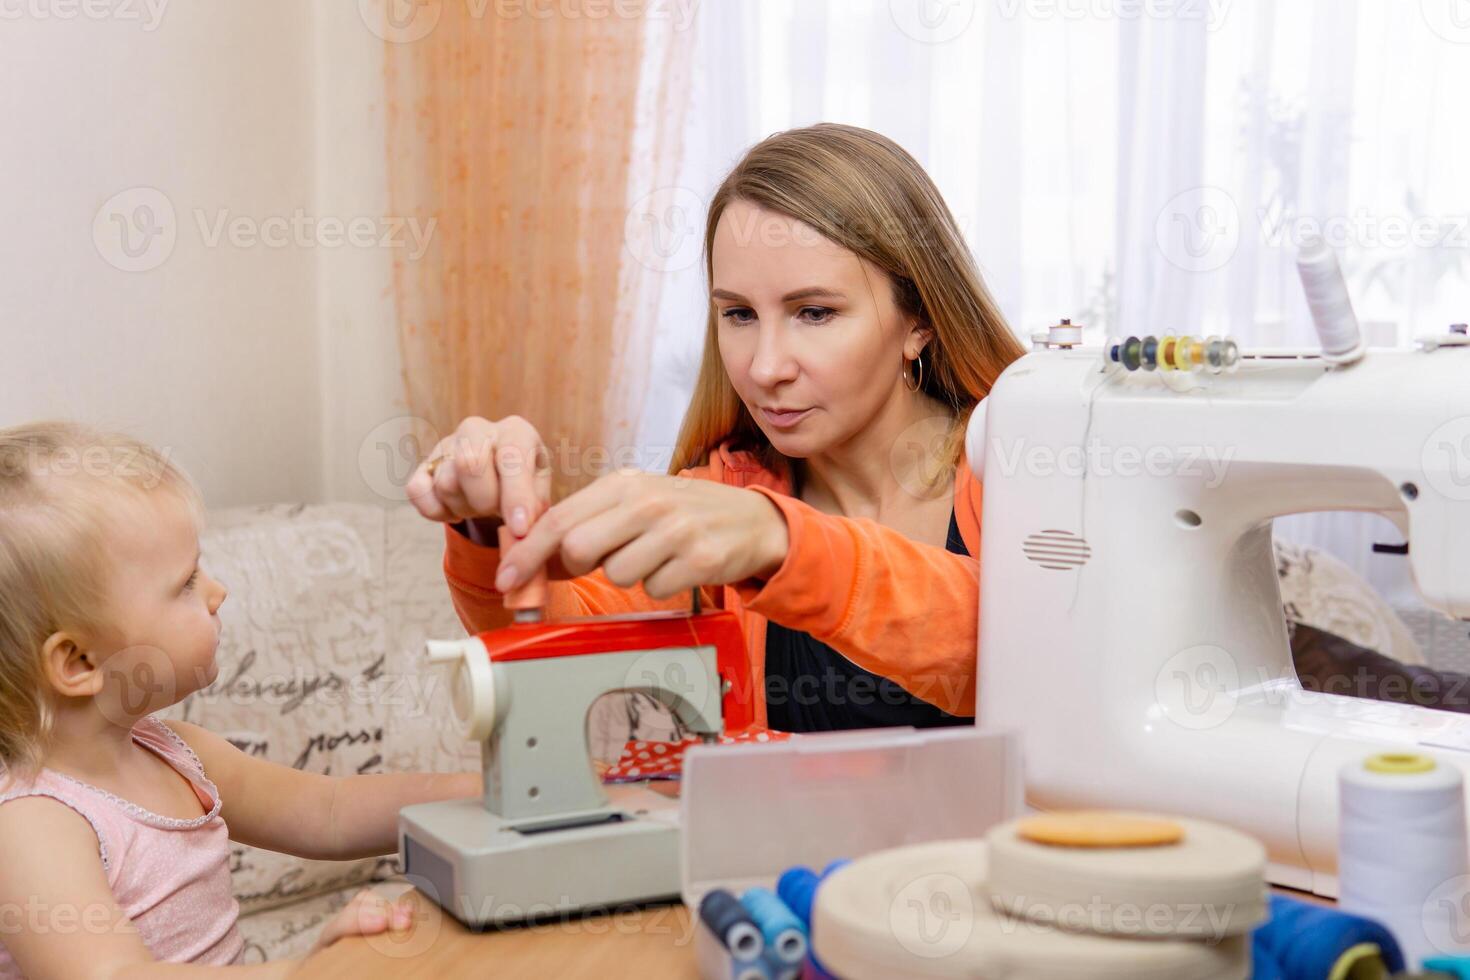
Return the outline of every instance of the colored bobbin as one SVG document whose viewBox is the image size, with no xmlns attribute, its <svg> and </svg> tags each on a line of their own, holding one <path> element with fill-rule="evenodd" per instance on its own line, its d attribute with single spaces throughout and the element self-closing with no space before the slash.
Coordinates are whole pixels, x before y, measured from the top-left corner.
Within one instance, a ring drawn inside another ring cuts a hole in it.
<svg viewBox="0 0 1470 980">
<path fill-rule="evenodd" d="M 809 928 L 811 913 L 811 907 L 820 878 L 812 869 L 802 866 L 789 869 L 782 873 L 777 882 L 777 894 L 803 924 Z"/>
<path fill-rule="evenodd" d="M 805 958 L 808 946 L 805 927 L 795 914 L 774 892 L 766 888 L 752 888 L 745 891 L 740 898 L 741 903 L 759 928 L 766 944 L 783 963 L 798 964 Z"/>
<path fill-rule="evenodd" d="M 1142 348 L 1143 343 L 1139 338 L 1131 336 L 1123 342 L 1120 361 L 1127 370 L 1132 371 L 1138 370 L 1141 364 Z"/>
<path fill-rule="evenodd" d="M 765 945 L 762 931 L 740 900 L 727 890 L 715 889 L 706 894 L 699 904 L 699 917 L 721 941 L 734 957 L 740 960 L 752 960 L 760 957 Z"/>
<path fill-rule="evenodd" d="M 1158 370 L 1190 372 L 1205 370 L 1215 374 L 1232 372 L 1238 368 L 1240 357 L 1239 346 L 1231 339 L 1212 336 L 1202 340 L 1189 335 L 1179 336 L 1169 334 L 1161 338 L 1146 336 L 1142 338 L 1131 336 L 1125 339 L 1110 338 L 1104 346 L 1105 363 L 1119 364 L 1129 371 L 1143 370 L 1148 371 Z"/>
<path fill-rule="evenodd" d="M 1175 356 L 1179 338 L 1172 335 L 1167 335 L 1159 341 L 1159 366 L 1166 370 L 1176 370 Z"/>
<path fill-rule="evenodd" d="M 1158 365 L 1158 340 L 1152 336 L 1148 336 L 1142 339 L 1141 352 L 1141 364 L 1143 369 L 1149 371 L 1155 370 Z"/>
</svg>

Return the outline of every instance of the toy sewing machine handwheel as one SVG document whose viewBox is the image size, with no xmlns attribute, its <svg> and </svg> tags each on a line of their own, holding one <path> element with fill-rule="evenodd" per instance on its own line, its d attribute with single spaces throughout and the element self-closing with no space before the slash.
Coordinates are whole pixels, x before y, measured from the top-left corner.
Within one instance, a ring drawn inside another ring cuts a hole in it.
<svg viewBox="0 0 1470 980">
<path fill-rule="evenodd" d="M 495 728 L 496 718 L 494 673 L 486 647 L 477 636 L 460 640 L 444 641 L 426 640 L 426 658 L 432 664 L 446 664 L 452 667 L 451 700 L 456 723 L 465 739 L 478 741 L 489 737 Z"/>
</svg>

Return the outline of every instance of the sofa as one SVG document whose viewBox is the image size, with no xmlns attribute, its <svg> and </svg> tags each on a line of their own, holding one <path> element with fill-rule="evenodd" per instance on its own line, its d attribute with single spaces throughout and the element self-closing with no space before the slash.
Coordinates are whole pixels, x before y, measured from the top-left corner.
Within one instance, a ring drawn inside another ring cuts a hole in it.
<svg viewBox="0 0 1470 980">
<path fill-rule="evenodd" d="M 451 725 L 445 676 L 420 667 L 424 639 L 464 636 L 442 578 L 443 528 L 420 518 L 408 505 L 327 504 L 265 506 L 214 511 L 202 540 L 203 562 L 231 591 L 220 613 L 223 625 L 218 680 L 167 712 L 219 732 L 243 750 L 283 764 L 334 774 L 386 771 L 458 771 L 479 769 L 479 748 L 462 740 Z M 301 955 L 311 947 L 321 926 L 363 886 L 391 880 L 398 871 L 393 857 L 345 862 L 310 861 L 236 845 L 230 860 L 248 963 Z M 1278 567 L 1287 615 L 1408 663 L 1424 663 L 1419 643 L 1400 617 L 1339 562 L 1320 551 L 1278 544 Z M 629 735 L 658 738 L 673 729 L 648 700 L 632 711 L 608 699 L 609 708 L 590 725 L 596 755 L 611 762 Z M 635 716 L 646 726 L 635 733 L 621 727 Z M 1428 629 L 1444 640 L 1444 625 L 1427 619 Z"/>
</svg>

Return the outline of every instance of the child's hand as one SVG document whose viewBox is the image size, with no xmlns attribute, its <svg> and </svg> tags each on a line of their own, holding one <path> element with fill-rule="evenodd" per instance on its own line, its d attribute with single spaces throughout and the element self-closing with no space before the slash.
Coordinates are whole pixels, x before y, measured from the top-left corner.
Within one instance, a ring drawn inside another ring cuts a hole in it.
<svg viewBox="0 0 1470 980">
<path fill-rule="evenodd" d="M 338 940 L 349 936 L 372 936 L 391 930 L 399 931 L 409 929 L 413 923 L 413 892 L 407 892 L 393 903 L 369 889 L 359 893 L 330 921 L 324 926 L 312 951 L 322 950 Z"/>
</svg>

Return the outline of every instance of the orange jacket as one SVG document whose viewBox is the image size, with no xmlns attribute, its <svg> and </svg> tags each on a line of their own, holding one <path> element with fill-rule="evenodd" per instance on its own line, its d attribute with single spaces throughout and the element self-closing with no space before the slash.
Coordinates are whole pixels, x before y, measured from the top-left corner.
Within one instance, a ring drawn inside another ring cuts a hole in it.
<svg viewBox="0 0 1470 980">
<path fill-rule="evenodd" d="M 891 679 L 911 693 L 954 715 L 975 715 L 979 578 L 979 560 L 915 541 L 872 520 L 829 516 L 792 496 L 789 476 L 768 471 L 749 452 L 729 450 L 727 442 L 711 455 L 708 465 L 682 471 L 681 476 L 713 480 L 764 494 L 782 511 L 788 525 L 790 547 L 785 561 L 769 579 L 701 588 L 703 603 L 736 612 L 743 628 L 750 660 L 757 725 L 767 726 L 764 682 L 766 621 L 772 620 L 824 642 L 862 668 Z M 448 526 L 444 572 L 460 619 L 472 634 L 506 624 L 510 620 L 493 585 L 499 561 L 498 549 L 476 544 Z M 640 584 L 628 590 L 614 585 L 599 568 L 588 575 L 549 583 L 547 616 L 552 618 L 688 608 L 688 592 L 661 601 L 648 596 Z M 954 504 L 956 523 L 970 555 L 979 555 L 981 488 L 962 455 L 955 477 Z"/>
</svg>

